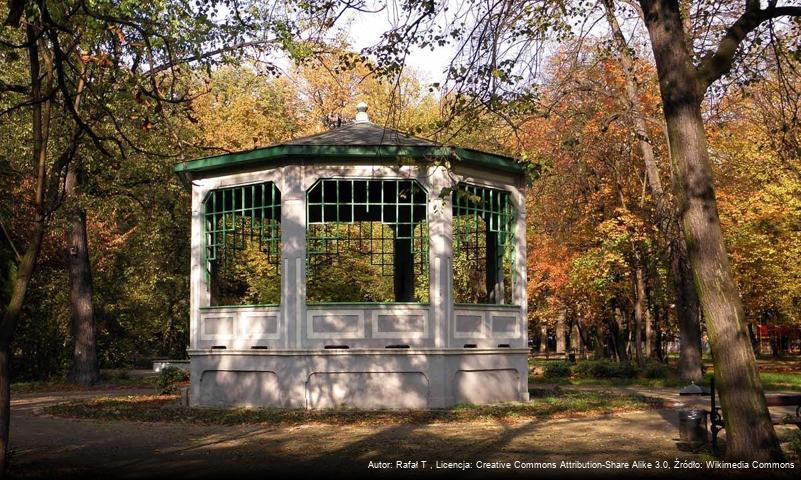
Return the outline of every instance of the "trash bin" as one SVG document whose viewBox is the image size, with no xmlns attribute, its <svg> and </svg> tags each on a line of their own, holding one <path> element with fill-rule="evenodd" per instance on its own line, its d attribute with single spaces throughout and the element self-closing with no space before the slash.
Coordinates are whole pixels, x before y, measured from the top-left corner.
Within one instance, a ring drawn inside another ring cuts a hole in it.
<svg viewBox="0 0 801 480">
<path fill-rule="evenodd" d="M 692 448 L 696 448 L 705 445 L 708 441 L 708 412 L 704 408 L 706 402 L 705 397 L 709 396 L 709 391 L 704 388 L 697 385 L 692 382 L 691 385 L 685 387 L 680 390 L 679 394 L 685 401 L 684 409 L 678 410 L 679 420 L 679 433 L 680 441 L 686 443 Z"/>
<path fill-rule="evenodd" d="M 679 418 L 679 432 L 680 440 L 688 444 L 693 447 L 701 446 L 706 444 L 708 440 L 707 413 L 705 410 L 697 409 L 692 409 L 688 410 L 681 410 L 678 412 Z"/>
</svg>

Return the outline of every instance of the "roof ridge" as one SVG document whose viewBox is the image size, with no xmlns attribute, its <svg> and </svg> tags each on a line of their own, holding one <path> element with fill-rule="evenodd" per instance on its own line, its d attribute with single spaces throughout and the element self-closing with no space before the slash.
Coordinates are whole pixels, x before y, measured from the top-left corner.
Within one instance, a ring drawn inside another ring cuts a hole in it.
<svg viewBox="0 0 801 480">
<path fill-rule="evenodd" d="M 397 129 L 368 122 L 352 122 L 339 127 L 315 134 L 296 138 L 278 145 L 303 145 L 307 144 L 324 145 L 349 145 L 353 144 L 370 145 L 404 145 L 435 146 L 439 144 L 431 140 L 415 136 Z"/>
</svg>

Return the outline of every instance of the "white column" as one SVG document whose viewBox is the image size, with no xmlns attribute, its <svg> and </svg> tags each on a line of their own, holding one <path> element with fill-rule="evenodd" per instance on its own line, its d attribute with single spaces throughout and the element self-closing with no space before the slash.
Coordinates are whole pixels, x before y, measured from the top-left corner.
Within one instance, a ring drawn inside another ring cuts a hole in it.
<svg viewBox="0 0 801 480">
<path fill-rule="evenodd" d="M 190 348 L 195 349 L 199 338 L 200 314 L 200 308 L 209 305 L 209 293 L 206 272 L 207 267 L 204 263 L 205 254 L 204 249 L 205 245 L 204 218 L 203 200 L 209 189 L 203 185 L 201 180 L 192 184 L 191 231 L 190 247 L 191 252 L 190 269 Z"/>
<path fill-rule="evenodd" d="M 429 268 L 431 319 L 434 333 L 435 347 L 440 348 L 449 347 L 453 312 L 452 257 L 452 203 L 450 190 L 453 186 L 445 166 L 433 166 L 428 169 L 429 206 L 428 210 L 429 230 Z"/>
<path fill-rule="evenodd" d="M 306 202 L 305 192 L 303 188 L 303 165 L 290 165 L 282 168 L 281 195 L 281 319 L 281 334 L 285 348 L 303 348 L 302 323 L 306 313 Z"/>
<path fill-rule="evenodd" d="M 519 330 L 523 332 L 523 345 L 528 346 L 527 286 L 527 249 L 526 236 L 527 234 L 525 208 L 526 207 L 524 186 L 520 185 L 513 195 L 516 218 L 514 226 L 514 244 L 515 248 L 514 252 L 512 296 L 513 303 L 520 306 L 520 320 L 522 323 Z"/>
</svg>

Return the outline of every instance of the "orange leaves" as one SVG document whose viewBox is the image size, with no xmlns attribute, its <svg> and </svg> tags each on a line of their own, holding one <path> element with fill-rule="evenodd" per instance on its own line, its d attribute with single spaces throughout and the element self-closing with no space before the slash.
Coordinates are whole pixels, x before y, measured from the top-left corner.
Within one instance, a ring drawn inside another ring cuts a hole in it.
<svg viewBox="0 0 801 480">
<path fill-rule="evenodd" d="M 106 29 L 115 35 L 120 45 L 126 45 L 126 38 L 124 34 L 123 29 L 119 26 L 115 25 L 111 25 Z"/>
<path fill-rule="evenodd" d="M 86 53 L 82 53 L 80 56 L 81 61 L 86 64 L 90 63 L 94 63 L 100 66 L 104 67 L 108 67 L 113 66 L 113 62 L 109 59 L 109 55 L 106 53 L 101 53 L 93 55 Z"/>
<path fill-rule="evenodd" d="M 542 90 L 550 115 L 523 123 L 520 133 L 522 142 L 530 157 L 543 159 L 551 167 L 529 190 L 529 290 L 533 311 L 546 316 L 556 303 L 581 313 L 583 320 L 598 319 L 608 315 L 611 301 L 620 306 L 631 305 L 632 277 L 636 251 L 647 251 L 653 291 L 666 291 L 666 287 L 657 285 L 665 279 L 657 272 L 664 271 L 658 250 L 662 237 L 655 227 L 654 208 L 644 186 L 644 167 L 629 116 L 629 106 L 625 99 L 625 78 L 617 60 L 596 51 L 578 60 L 566 54 L 557 55 L 549 70 L 550 77 Z M 659 110 L 658 91 L 653 70 L 646 62 L 637 62 L 635 67 L 641 86 L 643 108 L 648 116 Z M 661 167 L 668 170 L 663 137 L 657 122 L 650 133 Z"/>
<path fill-rule="evenodd" d="M 529 281 L 529 289 L 532 294 L 542 290 L 547 290 L 553 292 L 558 292 L 564 289 L 569 280 L 569 267 L 572 260 L 572 255 L 565 246 L 557 243 L 549 236 L 541 234 L 529 235 L 528 241 L 529 249 L 528 259 Z"/>
</svg>

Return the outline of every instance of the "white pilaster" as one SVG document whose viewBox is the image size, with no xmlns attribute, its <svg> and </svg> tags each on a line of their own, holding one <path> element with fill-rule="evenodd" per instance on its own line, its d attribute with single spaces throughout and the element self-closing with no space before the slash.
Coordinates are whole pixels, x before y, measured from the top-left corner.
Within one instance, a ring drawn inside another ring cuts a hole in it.
<svg viewBox="0 0 801 480">
<path fill-rule="evenodd" d="M 206 277 L 204 261 L 205 235 L 203 226 L 204 220 L 203 200 L 209 189 L 201 182 L 193 182 L 191 196 L 191 237 L 190 244 L 191 250 L 190 273 L 190 348 L 195 349 L 199 338 L 200 308 L 209 305 L 208 284 Z"/>
<path fill-rule="evenodd" d="M 525 187 L 521 184 L 512 194 L 515 209 L 516 219 L 514 226 L 514 254 L 513 267 L 514 271 L 512 289 L 512 302 L 516 305 L 520 305 L 521 321 L 522 321 L 521 330 L 523 334 L 524 345 L 528 345 L 527 288 L 528 284 L 527 279 L 527 239 L 525 197 Z"/>
<path fill-rule="evenodd" d="M 429 204 L 429 231 L 430 293 L 431 315 L 434 332 L 435 347 L 442 348 L 451 346 L 449 341 L 453 315 L 452 250 L 452 202 L 450 190 L 454 186 L 448 173 L 444 166 L 433 166 L 428 168 Z"/>
<path fill-rule="evenodd" d="M 282 168 L 282 179 L 279 187 L 281 191 L 281 263 L 282 267 L 281 280 L 281 316 L 283 323 L 281 331 L 286 348 L 302 348 L 302 320 L 305 316 L 306 304 L 306 237 L 306 201 L 303 186 L 303 165 L 290 165 Z"/>
</svg>

